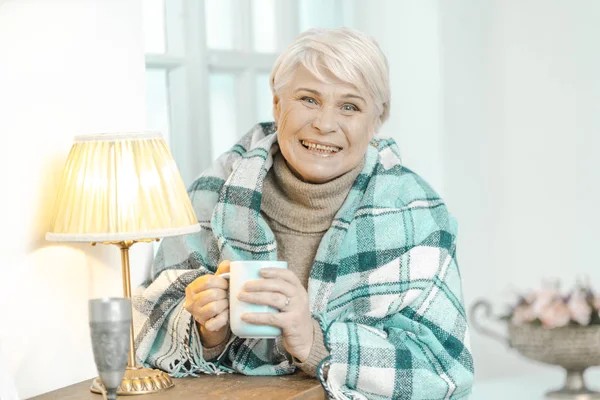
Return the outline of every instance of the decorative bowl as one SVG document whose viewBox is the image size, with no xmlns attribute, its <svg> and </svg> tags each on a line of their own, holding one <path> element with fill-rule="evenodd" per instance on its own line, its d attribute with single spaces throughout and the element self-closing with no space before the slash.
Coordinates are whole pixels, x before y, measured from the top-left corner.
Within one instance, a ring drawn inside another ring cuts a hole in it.
<svg viewBox="0 0 600 400">
<path fill-rule="evenodd" d="M 529 323 L 517 325 L 507 320 L 508 333 L 507 337 L 493 331 L 481 323 L 481 314 L 486 320 L 499 319 L 493 316 L 491 304 L 486 300 L 480 300 L 473 304 L 470 310 L 470 316 L 471 326 L 480 333 L 503 343 L 514 349 L 526 358 L 548 364 L 560 366 L 565 369 L 566 373 L 565 383 L 561 389 L 546 392 L 546 398 L 579 400 L 600 399 L 600 393 L 592 391 L 586 387 L 584 379 L 584 372 L 587 368 L 600 365 L 600 325 L 581 326 L 573 325 L 549 329 L 539 324 Z"/>
</svg>

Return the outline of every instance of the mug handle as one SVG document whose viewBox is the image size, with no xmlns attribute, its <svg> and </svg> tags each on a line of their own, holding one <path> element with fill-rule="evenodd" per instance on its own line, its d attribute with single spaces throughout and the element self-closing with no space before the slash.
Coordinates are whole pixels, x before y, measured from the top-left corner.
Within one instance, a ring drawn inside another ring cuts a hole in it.
<svg viewBox="0 0 600 400">
<path fill-rule="evenodd" d="M 226 272 L 228 273 L 225 273 L 217 275 L 216 276 L 226 279 L 230 279 L 230 272 Z"/>
</svg>

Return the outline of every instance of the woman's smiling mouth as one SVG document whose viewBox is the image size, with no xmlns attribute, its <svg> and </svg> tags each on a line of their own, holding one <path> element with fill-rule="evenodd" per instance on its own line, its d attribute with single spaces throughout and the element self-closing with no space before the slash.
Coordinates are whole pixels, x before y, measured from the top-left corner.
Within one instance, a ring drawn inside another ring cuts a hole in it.
<svg viewBox="0 0 600 400">
<path fill-rule="evenodd" d="M 312 151 L 317 152 L 324 155 L 332 155 L 337 153 L 343 149 L 335 146 L 327 145 L 316 142 L 311 141 L 302 139 L 300 142 L 302 146 L 308 150 Z"/>
</svg>

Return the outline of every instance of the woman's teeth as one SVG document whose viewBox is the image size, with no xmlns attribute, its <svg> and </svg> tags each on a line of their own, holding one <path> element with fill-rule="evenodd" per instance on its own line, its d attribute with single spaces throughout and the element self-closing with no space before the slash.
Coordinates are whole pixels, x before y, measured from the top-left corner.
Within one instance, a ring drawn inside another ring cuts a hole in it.
<svg viewBox="0 0 600 400">
<path fill-rule="evenodd" d="M 302 140 L 301 143 L 308 149 L 320 151 L 326 153 L 336 153 L 340 151 L 340 148 L 329 146 L 317 144 L 310 142 Z"/>
</svg>

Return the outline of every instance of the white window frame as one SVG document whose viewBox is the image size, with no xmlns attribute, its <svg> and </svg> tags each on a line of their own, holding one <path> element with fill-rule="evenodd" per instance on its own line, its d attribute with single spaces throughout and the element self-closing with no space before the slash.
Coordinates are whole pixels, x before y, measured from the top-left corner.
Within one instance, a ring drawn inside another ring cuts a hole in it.
<svg viewBox="0 0 600 400">
<path fill-rule="evenodd" d="M 205 0 L 165 0 L 165 26 L 166 52 L 162 54 L 145 54 L 146 68 L 157 68 L 167 70 L 167 86 L 170 133 L 170 147 L 185 183 L 188 187 L 198 175 L 209 166 L 214 158 L 211 148 L 209 74 L 216 72 L 234 73 L 237 78 L 236 126 L 240 137 L 257 122 L 257 109 L 240 104 L 245 99 L 256 99 L 256 74 L 269 73 L 279 52 L 292 42 L 299 30 L 299 0 L 276 0 L 276 53 L 258 53 L 253 48 L 253 36 L 251 0 L 236 0 L 234 43 L 234 51 L 208 49 L 205 30 Z M 349 0 L 328 0 L 336 3 L 345 25 L 353 26 L 353 2 Z"/>
</svg>

